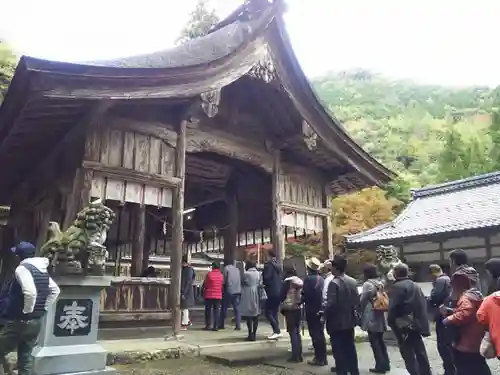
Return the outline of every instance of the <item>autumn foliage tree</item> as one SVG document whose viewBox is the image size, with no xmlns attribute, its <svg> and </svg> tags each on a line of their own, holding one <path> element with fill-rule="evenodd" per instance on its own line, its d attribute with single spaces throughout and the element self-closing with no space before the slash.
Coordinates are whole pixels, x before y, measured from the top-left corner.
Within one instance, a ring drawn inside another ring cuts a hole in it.
<svg viewBox="0 0 500 375">
<path fill-rule="evenodd" d="M 388 197 L 386 192 L 376 187 L 374 187 L 361 190 L 361 191 L 335 198 L 332 203 L 333 225 L 334 236 L 333 240 L 336 251 L 340 251 L 345 240 L 345 236 L 358 233 L 375 227 L 381 224 L 391 221 L 402 204 L 402 202 L 394 198 Z M 367 263 L 375 263 L 375 252 L 371 249 L 369 250 L 357 250 L 348 253 L 348 273 L 354 276 L 359 276 L 363 265 Z"/>
</svg>

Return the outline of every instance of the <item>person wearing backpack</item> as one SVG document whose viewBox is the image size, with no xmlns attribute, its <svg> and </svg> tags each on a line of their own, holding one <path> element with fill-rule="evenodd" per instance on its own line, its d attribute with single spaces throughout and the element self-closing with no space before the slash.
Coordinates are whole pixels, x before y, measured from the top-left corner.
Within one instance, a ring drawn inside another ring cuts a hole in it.
<svg viewBox="0 0 500 375">
<path fill-rule="evenodd" d="M 430 327 L 428 313 L 428 305 L 425 297 L 419 285 L 410 279 L 409 274 L 409 268 L 405 263 L 400 263 L 394 267 L 393 271 L 395 279 L 394 283 L 391 287 L 388 313 L 387 318 L 388 324 L 395 336 L 398 343 L 400 353 L 405 363 L 405 366 L 410 375 L 431 375 L 432 373 L 423 337 L 430 337 Z"/>
<path fill-rule="evenodd" d="M 59 288 L 48 273 L 49 259 L 35 256 L 35 246 L 28 242 L 21 242 L 10 250 L 21 260 L 15 271 L 15 279 L 10 289 L 4 310 L 5 324 L 0 331 L 0 358 L 17 349 L 18 365 L 18 375 L 32 375 L 32 352 L 42 327 L 42 319 L 45 315 L 49 306 L 55 302 L 60 292 Z"/>
<path fill-rule="evenodd" d="M 377 267 L 372 264 L 366 264 L 363 270 L 364 280 L 360 301 L 361 311 L 362 315 L 361 328 L 368 333 L 369 341 L 374 355 L 375 363 L 375 367 L 369 370 L 371 373 L 382 374 L 390 371 L 390 361 L 386 345 L 383 338 L 384 334 L 387 330 L 387 326 L 385 316 L 385 312 L 388 306 L 388 297 L 384 289 L 384 284 L 378 277 Z"/>
<path fill-rule="evenodd" d="M 302 294 L 303 282 L 297 275 L 295 268 L 291 267 L 287 267 L 284 271 L 285 280 L 282 282 L 281 295 L 281 312 L 285 317 L 287 331 L 290 337 L 292 350 L 292 355 L 288 362 L 301 363 L 303 360 L 302 344 L 300 330 L 302 316 L 301 306 L 302 302 Z"/>
</svg>

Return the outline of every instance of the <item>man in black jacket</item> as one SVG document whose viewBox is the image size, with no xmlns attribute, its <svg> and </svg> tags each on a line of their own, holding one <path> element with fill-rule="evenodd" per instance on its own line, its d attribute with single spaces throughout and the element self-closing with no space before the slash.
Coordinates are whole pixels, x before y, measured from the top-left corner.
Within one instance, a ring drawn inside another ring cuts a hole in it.
<svg viewBox="0 0 500 375">
<path fill-rule="evenodd" d="M 358 317 L 360 300 L 356 280 L 345 274 L 347 263 L 346 258 L 340 254 L 336 254 L 331 263 L 333 278 L 328 287 L 326 304 L 324 314 L 326 321 L 326 328 L 329 335 L 336 366 L 335 372 L 339 375 L 359 375 L 358 360 L 355 342 L 355 333 L 354 328 L 360 323 Z"/>
<path fill-rule="evenodd" d="M 447 304 L 450 298 L 451 286 L 451 281 L 448 275 L 444 274 L 440 266 L 435 264 L 429 266 L 429 270 L 433 280 L 433 288 L 430 295 L 429 300 L 435 322 L 436 331 L 437 347 L 439 353 L 443 361 L 444 375 L 455 375 L 455 367 L 453 359 L 452 342 L 451 338 L 447 331 L 446 327 L 442 323 L 442 317 L 439 310 L 440 306 Z"/>
<path fill-rule="evenodd" d="M 273 330 L 273 334 L 267 339 L 275 340 L 281 337 L 281 332 L 278 320 L 278 314 L 281 301 L 282 271 L 282 266 L 277 259 L 274 251 L 270 250 L 268 253 L 270 258 L 264 265 L 263 274 L 263 282 L 267 296 L 267 299 L 265 303 L 265 315 L 269 322 Z"/>
<path fill-rule="evenodd" d="M 406 368 L 410 375 L 431 375 L 431 370 L 424 342 L 422 336 L 426 337 L 430 336 L 430 328 L 427 311 L 427 302 L 423 293 L 419 286 L 409 278 L 409 269 L 406 264 L 402 263 L 395 266 L 394 271 L 395 281 L 391 288 L 388 315 L 388 323 L 397 339 L 401 355 L 405 363 Z"/>
<path fill-rule="evenodd" d="M 319 272 L 321 264 L 317 258 L 313 257 L 306 261 L 307 276 L 304 281 L 302 293 L 308 330 L 311 338 L 315 354 L 313 359 L 307 363 L 314 366 L 326 366 L 328 363 L 326 349 L 326 341 L 324 331 L 324 326 L 320 314 L 323 308 L 323 297 L 322 295 L 324 283 L 324 279 L 320 276 Z"/>
</svg>

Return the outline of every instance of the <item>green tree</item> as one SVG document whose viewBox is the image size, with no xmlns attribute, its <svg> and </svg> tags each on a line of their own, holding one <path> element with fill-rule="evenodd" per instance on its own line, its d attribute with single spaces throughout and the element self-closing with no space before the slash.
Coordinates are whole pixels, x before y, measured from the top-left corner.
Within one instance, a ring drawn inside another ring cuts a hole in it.
<svg viewBox="0 0 500 375">
<path fill-rule="evenodd" d="M 8 44 L 0 40 L 0 103 L 1 103 L 6 92 L 15 70 L 16 65 L 18 60 L 16 56 L 13 51 Z"/>
<path fill-rule="evenodd" d="M 444 143 L 442 151 L 438 158 L 439 176 L 439 181 L 450 181 L 490 172 L 495 168 L 489 156 L 491 147 L 489 140 L 489 135 L 478 133 L 468 137 L 462 133 L 455 126 L 445 130 L 444 139 Z"/>
<path fill-rule="evenodd" d="M 190 14 L 188 22 L 182 31 L 178 39 L 178 43 L 183 43 L 189 40 L 195 39 L 206 35 L 213 26 L 219 22 L 219 18 L 213 8 L 209 7 L 209 1 L 205 0 L 198 0 L 196 7 Z"/>
</svg>

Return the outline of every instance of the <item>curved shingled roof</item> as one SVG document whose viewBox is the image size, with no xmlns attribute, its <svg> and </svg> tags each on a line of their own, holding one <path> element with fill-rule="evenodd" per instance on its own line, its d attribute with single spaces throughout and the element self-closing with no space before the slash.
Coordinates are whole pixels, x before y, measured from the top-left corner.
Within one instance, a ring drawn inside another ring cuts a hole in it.
<svg viewBox="0 0 500 375">
<path fill-rule="evenodd" d="M 277 77 L 281 85 L 300 113 L 329 149 L 351 166 L 368 185 L 384 185 L 395 175 L 361 149 L 345 131 L 341 123 L 327 112 L 316 96 L 303 72 L 293 51 L 282 17 L 282 1 L 272 2 L 252 0 L 241 7 L 204 37 L 196 39 L 170 50 L 144 55 L 106 61 L 97 61 L 78 64 L 49 61 L 28 57 L 22 58 L 3 105 L 0 109 L 0 139 L 9 132 L 10 120 L 22 110 L 24 101 L 34 93 L 50 98 L 96 100 L 108 98 L 115 99 L 182 98 L 194 97 L 202 93 L 227 86 L 249 72 L 267 53 L 271 55 Z"/>
<path fill-rule="evenodd" d="M 412 194 L 412 200 L 401 214 L 391 222 L 384 224 L 363 232 L 346 237 L 348 245 L 355 246 L 366 246 L 380 244 L 392 244 L 403 241 L 410 241 L 424 237 L 462 231 L 496 227 L 500 227 L 500 172 L 491 173 L 414 190 Z"/>
</svg>

